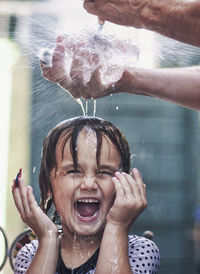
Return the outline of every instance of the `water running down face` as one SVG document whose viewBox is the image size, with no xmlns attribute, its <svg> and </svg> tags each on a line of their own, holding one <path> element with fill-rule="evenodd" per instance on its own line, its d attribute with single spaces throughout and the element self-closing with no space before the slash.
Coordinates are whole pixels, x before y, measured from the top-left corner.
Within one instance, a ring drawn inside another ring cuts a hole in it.
<svg viewBox="0 0 200 274">
<path fill-rule="evenodd" d="M 96 234 L 103 230 L 106 220 L 106 216 L 113 203 L 115 195 L 115 189 L 112 180 L 115 171 L 119 169 L 121 158 L 114 144 L 110 141 L 108 137 L 103 136 L 100 157 L 99 166 L 97 165 L 96 158 L 96 150 L 97 142 L 95 133 L 91 130 L 83 129 L 79 134 L 77 142 L 77 159 L 78 157 L 77 169 L 75 169 L 72 156 L 70 150 L 70 143 L 68 140 L 65 146 L 63 156 L 62 153 L 62 144 L 64 137 L 61 136 L 56 148 L 57 170 L 52 170 L 52 187 L 54 195 L 54 201 L 62 222 L 64 233 L 76 233 L 80 235 L 88 236 Z"/>
</svg>

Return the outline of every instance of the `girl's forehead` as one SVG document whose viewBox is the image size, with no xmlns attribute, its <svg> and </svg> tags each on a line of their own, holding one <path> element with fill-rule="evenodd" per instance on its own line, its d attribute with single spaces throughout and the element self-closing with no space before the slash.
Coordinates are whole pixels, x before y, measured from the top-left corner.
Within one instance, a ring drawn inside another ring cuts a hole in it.
<svg viewBox="0 0 200 274">
<path fill-rule="evenodd" d="M 96 144 L 97 144 L 97 139 L 96 132 L 90 128 L 88 127 L 84 127 L 78 134 L 78 135 L 75 140 L 77 145 L 83 141 L 87 140 Z M 67 144 L 71 142 L 71 139 L 74 137 L 70 136 L 68 139 L 69 134 L 68 132 L 64 132 L 60 137 L 57 143 L 57 146 L 62 146 Z M 103 136 L 103 132 L 101 135 Z"/>
<path fill-rule="evenodd" d="M 87 127 L 88 128 L 83 128 L 78 134 L 77 139 L 73 141 L 76 141 L 76 149 L 77 151 L 78 147 L 83 146 L 86 144 L 91 143 L 89 144 L 97 146 L 97 137 L 95 131 Z M 61 153 L 67 149 L 70 149 L 70 144 L 72 140 L 73 137 L 71 135 L 68 139 L 69 134 L 70 133 L 66 132 L 62 134 L 58 140 L 56 147 L 56 153 L 57 155 Z"/>
<path fill-rule="evenodd" d="M 82 146 L 80 145 L 88 144 L 88 143 L 92 145 L 97 145 L 97 138 L 96 134 L 92 129 L 88 128 L 84 128 L 79 134 L 78 138 L 77 139 L 77 146 Z"/>
<path fill-rule="evenodd" d="M 84 127 L 79 133 L 76 141 L 76 149 L 77 153 L 80 149 L 90 146 L 96 149 L 97 145 L 97 136 L 95 131 L 88 127 Z M 67 133 L 64 133 L 59 139 L 56 148 L 56 150 L 57 158 L 59 154 L 60 155 L 65 154 L 66 152 L 71 154 L 70 145 L 72 137 L 68 138 L 66 142 Z M 101 133 L 102 139 L 101 146 L 101 150 L 107 147 L 111 148 L 111 147 L 116 149 L 115 145 L 114 144 L 110 139 L 108 136 L 106 136 L 102 131 Z"/>
</svg>

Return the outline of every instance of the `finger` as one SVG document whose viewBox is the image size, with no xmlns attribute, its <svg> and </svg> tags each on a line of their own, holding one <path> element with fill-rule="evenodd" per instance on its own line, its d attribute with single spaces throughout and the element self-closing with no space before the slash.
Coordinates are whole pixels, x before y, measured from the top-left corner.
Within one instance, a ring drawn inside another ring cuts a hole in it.
<svg viewBox="0 0 200 274">
<path fill-rule="evenodd" d="M 18 178 L 18 186 L 16 189 L 15 184 L 15 180 L 13 180 L 12 193 L 14 201 L 18 211 L 20 214 L 20 215 L 24 214 L 24 208 L 22 204 L 21 195 L 20 196 L 19 186 L 21 182 Z"/>
<path fill-rule="evenodd" d="M 28 186 L 27 189 L 27 198 L 29 206 L 31 211 L 36 211 L 34 210 L 38 208 L 38 205 L 33 194 L 33 190 L 32 187 Z"/>
<path fill-rule="evenodd" d="M 75 99 L 80 99 L 81 98 L 81 94 L 79 89 L 75 86 L 71 85 L 70 89 L 69 87 L 68 90 L 69 94 Z M 82 104 L 79 102 L 78 102 L 78 103 Z"/>
<path fill-rule="evenodd" d="M 140 192 L 139 187 L 138 187 L 136 182 L 131 175 L 128 174 L 124 172 L 122 172 L 121 176 L 125 177 L 122 183 L 124 188 L 125 194 L 127 201 L 131 202 L 131 203 L 133 202 L 141 199 L 140 196 Z"/>
<path fill-rule="evenodd" d="M 79 90 L 80 93 L 82 98 L 86 100 L 90 99 L 91 98 L 90 94 L 90 90 L 88 86 L 87 85 L 83 87 Z"/>
<path fill-rule="evenodd" d="M 124 190 L 119 180 L 115 177 L 113 177 L 112 180 L 114 184 L 116 192 L 116 201 L 118 198 L 121 202 L 121 197 L 124 197 Z"/>
<path fill-rule="evenodd" d="M 52 69 L 50 73 L 52 75 L 50 76 L 52 81 L 56 82 L 66 89 L 70 88 L 71 84 L 71 80 L 66 71 L 65 56 L 65 49 L 64 45 L 58 43 L 55 47 L 53 52 L 52 65 Z"/>
<path fill-rule="evenodd" d="M 131 191 L 131 188 L 125 177 L 120 172 L 116 172 L 115 175 L 118 180 L 120 184 L 122 189 L 123 189 L 123 193 L 124 197 L 129 198 L 126 196 L 129 196 Z"/>
<path fill-rule="evenodd" d="M 126 180 L 126 181 L 129 186 L 129 190 L 127 187 L 128 193 L 127 191 L 127 195 L 130 194 L 134 196 L 136 196 L 137 189 L 136 182 L 132 176 L 124 172 L 122 172 L 122 174 Z"/>
<path fill-rule="evenodd" d="M 75 87 L 79 88 L 79 89 L 83 88 L 84 84 L 84 69 L 83 65 L 82 60 L 81 60 L 78 58 L 74 58 L 72 62 L 70 73 L 70 76 L 72 81 L 72 85 Z"/>
<path fill-rule="evenodd" d="M 84 9 L 89 13 L 96 15 L 95 9 L 95 5 L 94 1 L 86 0 L 85 0 L 83 4 Z"/>
<path fill-rule="evenodd" d="M 62 43 L 65 47 L 66 51 L 72 53 L 77 53 L 77 48 L 81 47 L 80 46 L 80 43 L 78 42 L 70 36 L 65 35 L 63 40 Z"/>
<path fill-rule="evenodd" d="M 140 196 L 142 197 L 143 201 L 146 201 L 146 186 L 143 182 L 142 177 L 139 171 L 137 171 L 139 170 L 135 168 L 132 170 L 132 174 L 135 179 L 137 185 L 139 190 Z"/>
<path fill-rule="evenodd" d="M 65 39 L 65 35 L 60 35 L 56 37 L 56 43 L 62 43 Z"/>
<path fill-rule="evenodd" d="M 52 67 L 48 67 L 44 65 L 46 64 L 43 64 L 40 60 L 40 64 L 42 75 L 43 77 L 49 79 L 47 80 L 51 80 Z"/>
<path fill-rule="evenodd" d="M 29 204 L 28 206 L 27 193 L 27 188 L 24 183 L 23 179 L 19 179 L 20 184 L 19 185 L 19 190 L 21 198 L 22 204 L 24 210 L 24 214 L 27 216 L 29 215 L 30 211 Z"/>
<path fill-rule="evenodd" d="M 91 98 L 96 99 L 100 97 L 100 91 L 104 90 L 104 87 L 101 80 L 100 67 L 99 67 L 97 68 L 96 68 L 92 75 L 90 80 L 88 84 L 89 84 L 90 90 L 90 97 L 93 97 Z"/>
<path fill-rule="evenodd" d="M 54 48 L 53 52 L 52 63 L 52 69 L 54 69 L 55 71 L 59 68 L 60 70 L 60 66 L 63 67 L 64 67 L 65 63 L 65 49 L 64 45 L 60 44 L 62 43 L 57 43 Z"/>
<path fill-rule="evenodd" d="M 94 70 L 94 71 L 92 75 L 89 83 L 90 89 L 90 97 L 93 97 L 91 98 L 96 99 L 102 97 L 107 96 L 113 93 L 114 89 L 114 83 L 111 83 L 107 85 L 103 84 L 102 79 L 101 72 L 100 74 L 101 65 Z"/>
</svg>

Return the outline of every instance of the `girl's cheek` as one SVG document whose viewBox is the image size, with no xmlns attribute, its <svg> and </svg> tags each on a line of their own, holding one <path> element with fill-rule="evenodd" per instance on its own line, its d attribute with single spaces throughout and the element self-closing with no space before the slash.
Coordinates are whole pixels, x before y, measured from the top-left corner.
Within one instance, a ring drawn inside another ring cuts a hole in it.
<svg viewBox="0 0 200 274">
<path fill-rule="evenodd" d="M 114 182 L 113 184 L 112 177 L 108 177 L 106 180 L 102 180 L 100 184 L 101 187 L 105 189 L 105 191 L 112 193 L 116 192 L 115 191 Z"/>
<path fill-rule="evenodd" d="M 71 200 L 69 203 L 69 197 L 66 197 L 65 194 L 59 193 L 55 198 L 55 205 L 56 209 L 58 212 L 61 220 L 63 221 L 65 219 L 66 215 L 69 215 L 68 209 L 69 210 L 71 211 L 70 207 L 71 203 Z"/>
</svg>

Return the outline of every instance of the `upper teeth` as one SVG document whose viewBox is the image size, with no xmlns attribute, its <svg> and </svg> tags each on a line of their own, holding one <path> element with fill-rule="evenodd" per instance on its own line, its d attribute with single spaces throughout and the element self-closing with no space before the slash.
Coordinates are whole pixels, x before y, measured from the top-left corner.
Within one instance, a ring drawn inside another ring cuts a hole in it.
<svg viewBox="0 0 200 274">
<path fill-rule="evenodd" d="M 92 203 L 97 203 L 100 202 L 96 199 L 79 199 L 78 202 Z"/>
</svg>

